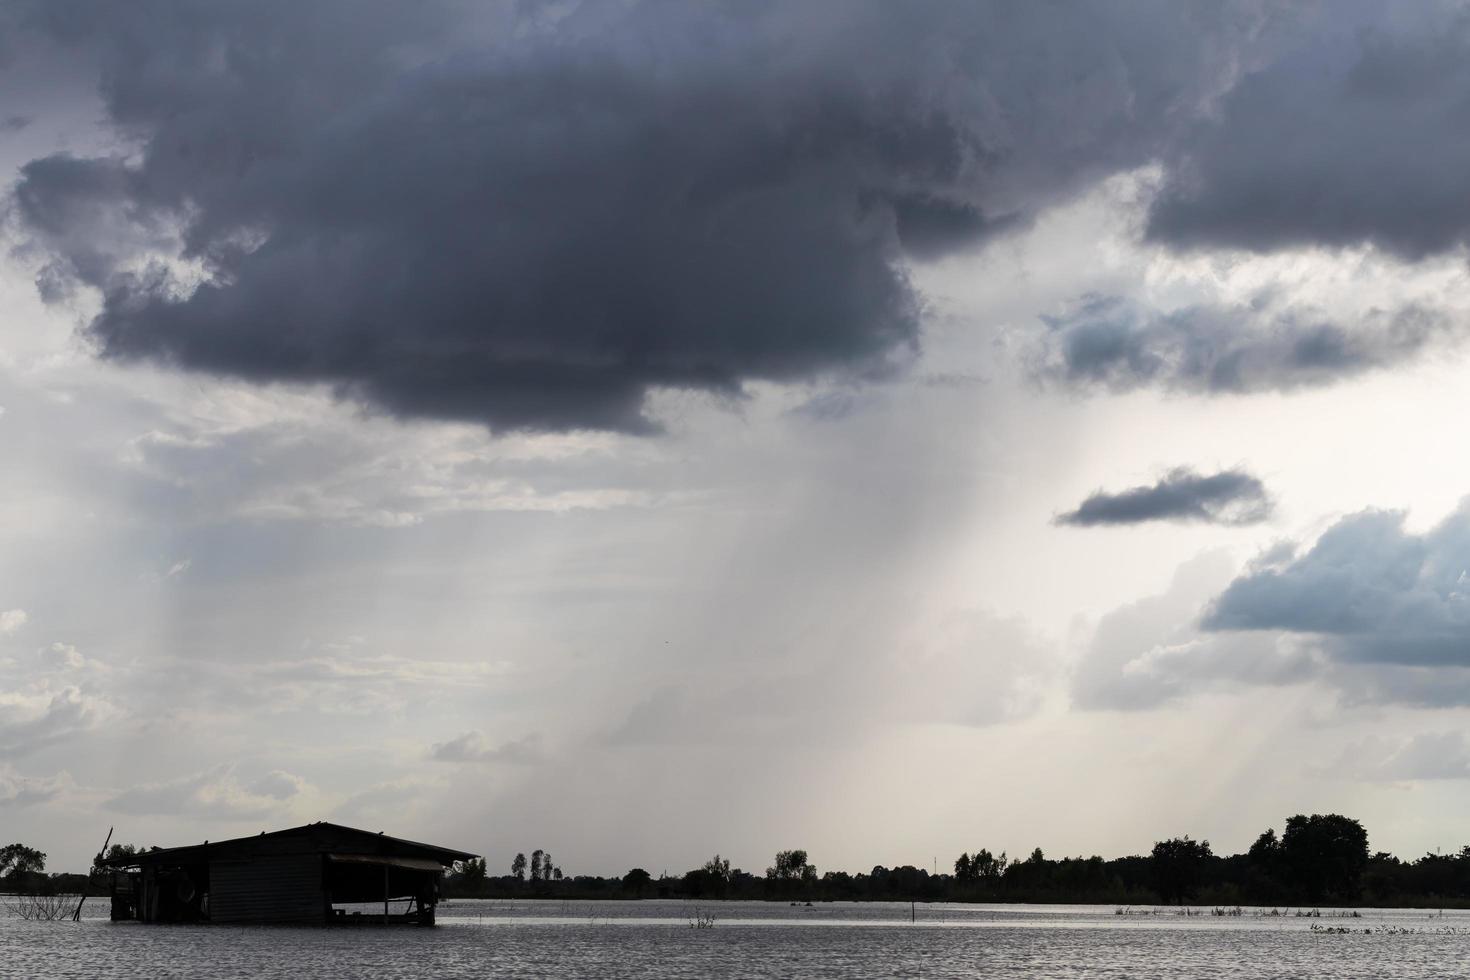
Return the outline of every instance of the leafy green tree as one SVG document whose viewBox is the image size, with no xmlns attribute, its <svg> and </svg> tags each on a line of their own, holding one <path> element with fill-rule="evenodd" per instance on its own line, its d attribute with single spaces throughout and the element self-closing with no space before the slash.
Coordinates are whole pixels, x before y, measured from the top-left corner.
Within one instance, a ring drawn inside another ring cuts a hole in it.
<svg viewBox="0 0 1470 980">
<path fill-rule="evenodd" d="M 766 878 L 775 884 L 780 891 L 789 891 L 798 886 L 810 886 L 815 884 L 818 878 L 817 870 L 809 861 L 805 850 L 798 849 L 778 852 L 773 866 L 766 870 Z"/>
<path fill-rule="evenodd" d="M 1158 892 L 1165 901 L 1180 904 L 1199 887 L 1204 878 L 1213 855 L 1208 841 L 1193 841 L 1187 836 L 1156 842 L 1151 854 L 1151 869 Z"/>
<path fill-rule="evenodd" d="M 622 884 L 624 889 L 638 897 L 642 897 L 652 880 L 650 873 L 643 868 L 633 868 L 622 878 Z"/>
<path fill-rule="evenodd" d="M 723 859 L 717 852 L 701 869 L 704 875 L 705 883 L 714 893 L 718 897 L 724 897 L 727 893 L 731 877 L 731 867 L 728 859 Z"/>
<path fill-rule="evenodd" d="M 1253 843 L 1246 854 L 1250 861 L 1264 869 L 1273 866 L 1280 856 L 1280 843 L 1274 830 L 1267 828 Z"/>
<path fill-rule="evenodd" d="M 704 871 L 721 880 L 728 881 L 731 873 L 731 867 L 728 859 L 723 859 L 717 852 L 703 867 Z"/>
<path fill-rule="evenodd" d="M 512 863 L 511 869 L 513 877 L 518 881 L 524 881 L 527 867 L 527 860 L 524 853 L 517 853 Z"/>
<path fill-rule="evenodd" d="M 971 869 L 974 877 L 993 882 L 1002 876 L 1008 864 L 1006 856 L 1004 852 L 997 858 L 986 849 L 981 849 L 971 858 Z"/>
<path fill-rule="evenodd" d="M 532 852 L 530 867 L 530 877 L 531 881 L 535 882 L 540 880 L 542 876 L 544 851 L 540 849 L 537 849 Z"/>
<path fill-rule="evenodd" d="M 107 874 L 110 869 L 103 867 L 103 860 L 109 861 L 129 858 L 146 851 L 147 848 L 135 845 L 118 843 L 110 845 L 105 851 L 99 851 L 94 857 L 93 864 L 89 874 L 90 878 L 97 879 Z"/>
<path fill-rule="evenodd" d="M 19 843 L 13 843 L 0 848 L 0 877 L 16 878 L 24 874 L 44 871 L 47 854 Z"/>
<path fill-rule="evenodd" d="M 1288 819 L 1280 843 L 1281 865 L 1310 901 L 1331 897 L 1353 901 L 1361 892 L 1363 874 L 1369 863 L 1367 832 L 1357 820 L 1335 814 L 1303 816 L 1299 814 Z"/>
<path fill-rule="evenodd" d="M 472 889 L 482 886 L 487 879 L 487 870 L 485 861 L 481 858 L 472 858 L 460 863 L 458 870 L 461 882 Z"/>
<path fill-rule="evenodd" d="M 972 860 L 968 852 L 963 852 L 955 861 L 954 868 L 955 877 L 958 882 L 965 883 L 973 880 L 975 876 Z"/>
</svg>

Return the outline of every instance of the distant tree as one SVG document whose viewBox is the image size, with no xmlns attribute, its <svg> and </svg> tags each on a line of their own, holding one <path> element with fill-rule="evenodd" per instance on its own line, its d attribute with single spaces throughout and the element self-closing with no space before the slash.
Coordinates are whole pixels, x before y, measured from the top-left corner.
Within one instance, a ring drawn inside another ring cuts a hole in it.
<svg viewBox="0 0 1470 980">
<path fill-rule="evenodd" d="M 530 879 L 534 882 L 541 880 L 543 865 L 543 858 L 544 852 L 540 849 L 535 849 L 532 854 L 530 866 Z"/>
<path fill-rule="evenodd" d="M 487 869 L 484 859 L 472 858 L 460 863 L 458 867 L 458 873 L 461 883 L 472 889 L 482 886 L 487 879 Z"/>
<path fill-rule="evenodd" d="M 93 863 L 89 875 L 94 878 L 107 873 L 111 869 L 103 867 L 103 862 L 132 857 L 148 849 L 141 846 L 118 843 L 110 845 L 105 851 L 100 851 L 94 856 Z"/>
<path fill-rule="evenodd" d="M 720 855 L 717 853 L 703 866 L 703 870 L 709 873 L 716 878 L 726 881 L 729 880 L 731 872 L 730 863 L 728 859 L 722 859 Z"/>
<path fill-rule="evenodd" d="M 147 850 L 141 846 L 118 843 L 111 845 L 105 852 L 99 852 L 93 862 L 100 864 L 102 860 L 115 860 L 134 856 Z"/>
<path fill-rule="evenodd" d="M 1268 829 L 1258 836 L 1246 853 L 1246 863 L 1253 877 L 1251 881 L 1251 891 L 1258 895 L 1277 895 L 1281 887 L 1282 869 L 1282 852 L 1280 842 L 1274 830 Z"/>
<path fill-rule="evenodd" d="M 524 881 L 527 867 L 527 860 L 524 853 L 517 853 L 512 863 L 511 867 L 512 875 L 519 881 Z"/>
<path fill-rule="evenodd" d="M 623 877 L 622 882 L 624 889 L 638 897 L 642 897 L 652 880 L 650 873 L 641 868 L 633 868 Z"/>
<path fill-rule="evenodd" d="M 44 871 L 47 854 L 18 843 L 14 843 L 0 848 L 0 877 L 15 878 L 27 873 Z"/>
<path fill-rule="evenodd" d="M 973 854 L 962 853 L 955 863 L 954 868 L 956 881 L 961 884 L 965 884 L 983 881 L 994 883 L 1004 872 L 1006 861 L 1003 854 L 999 860 L 986 849 L 982 848 Z"/>
<path fill-rule="evenodd" d="M 1262 867 L 1273 865 L 1280 855 L 1280 843 L 1274 830 L 1269 828 L 1258 836 L 1247 852 L 1247 856 L 1250 861 Z"/>
<path fill-rule="evenodd" d="M 778 852 L 773 867 L 767 869 L 765 877 L 780 880 L 816 880 L 816 868 L 809 863 L 807 851 L 798 849 Z"/>
<path fill-rule="evenodd" d="M 1193 841 L 1187 836 L 1156 842 L 1151 854 L 1151 869 L 1158 892 L 1165 901 L 1180 904 L 1199 887 L 1207 871 L 1210 860 L 1213 856 L 1208 841 Z"/>
<path fill-rule="evenodd" d="M 1045 863 L 1046 859 L 1041 848 L 1037 847 L 1033 851 L 1029 857 L 1028 862 L 1035 865 L 1040 865 Z"/>
<path fill-rule="evenodd" d="M 992 855 L 988 850 L 983 848 L 971 857 L 971 868 L 972 874 L 975 878 L 993 881 L 1000 878 L 1003 874 L 1008 863 L 1006 856 L 1003 851 L 999 858 Z"/>
<path fill-rule="evenodd" d="M 550 852 L 543 852 L 542 863 L 542 881 L 548 881 L 552 880 L 554 867 L 552 857 Z"/>
<path fill-rule="evenodd" d="M 729 890 L 733 875 L 729 861 L 717 854 L 698 868 L 687 872 L 681 879 L 680 890 L 687 897 L 725 897 Z"/>
<path fill-rule="evenodd" d="M 564 875 L 562 870 L 560 867 L 556 867 L 553 872 L 554 880 L 559 881 L 563 880 Z"/>
<path fill-rule="evenodd" d="M 1296 886 L 1303 890 L 1307 898 L 1314 901 L 1332 897 L 1348 900 L 1356 899 L 1361 891 L 1363 874 L 1369 863 L 1367 832 L 1357 820 L 1335 814 L 1315 815 L 1297 815 L 1288 819 L 1280 843 L 1281 864 Z"/>
</svg>

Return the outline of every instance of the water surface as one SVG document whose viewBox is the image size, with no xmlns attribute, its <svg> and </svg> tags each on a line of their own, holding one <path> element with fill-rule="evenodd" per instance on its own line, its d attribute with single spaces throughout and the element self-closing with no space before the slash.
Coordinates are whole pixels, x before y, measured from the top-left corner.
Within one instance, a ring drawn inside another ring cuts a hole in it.
<svg viewBox="0 0 1470 980">
<path fill-rule="evenodd" d="M 0 975 L 10 977 L 302 978 L 689 978 L 1049 978 L 1312 977 L 1398 980 L 1463 975 L 1470 948 L 1470 912 L 1360 909 L 1360 917 L 1344 917 L 1326 908 L 1317 919 L 1244 908 L 1240 916 L 1178 915 L 1168 909 L 1118 916 L 1114 907 L 925 904 L 891 903 L 823 903 L 808 907 L 774 903 L 453 901 L 441 905 L 439 928 L 299 928 L 157 925 L 108 922 L 104 901 L 90 900 L 82 923 L 24 921 L 0 916 Z M 713 928 L 690 928 L 699 916 L 714 916 Z"/>
</svg>

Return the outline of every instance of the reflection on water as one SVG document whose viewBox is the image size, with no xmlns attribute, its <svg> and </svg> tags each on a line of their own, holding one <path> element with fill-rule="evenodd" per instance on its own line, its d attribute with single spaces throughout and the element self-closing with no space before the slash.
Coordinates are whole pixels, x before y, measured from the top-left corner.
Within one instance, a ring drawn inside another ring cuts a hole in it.
<svg viewBox="0 0 1470 980">
<path fill-rule="evenodd" d="M 1116 977 L 1120 978 L 1239 977 L 1425 978 L 1459 975 L 1470 949 L 1470 912 L 1368 909 L 1358 917 L 1265 916 L 1247 908 L 1238 916 L 1154 914 L 1123 916 L 1099 906 L 994 906 L 880 903 L 803 906 L 764 903 L 455 901 L 440 905 L 440 928 L 334 929 L 114 924 L 95 913 L 79 924 L 0 919 L 0 974 L 6 977 L 335 978 L 487 977 L 606 978 L 812 977 L 825 978 Z M 700 916 L 714 916 L 714 928 L 689 927 Z"/>
</svg>

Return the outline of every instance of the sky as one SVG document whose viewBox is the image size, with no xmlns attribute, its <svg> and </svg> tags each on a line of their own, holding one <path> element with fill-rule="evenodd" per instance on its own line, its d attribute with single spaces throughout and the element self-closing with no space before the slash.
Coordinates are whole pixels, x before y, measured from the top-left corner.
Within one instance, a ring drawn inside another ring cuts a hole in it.
<svg viewBox="0 0 1470 980">
<path fill-rule="evenodd" d="M 682 873 L 717 852 L 758 874 L 778 849 L 805 847 L 820 870 L 946 864 L 962 851 L 1119 856 L 1185 832 L 1231 854 L 1293 813 L 1342 812 L 1365 822 L 1372 847 L 1408 857 L 1470 843 L 1460 818 L 1470 801 L 1470 455 L 1461 451 L 1470 395 L 1470 8 L 1451 2 L 1020 4 L 1004 2 L 346 2 L 0 2 L 0 835 L 47 851 L 52 870 L 83 870 L 103 838 L 171 846 L 325 819 L 483 853 L 493 871 L 541 847 L 569 874 Z"/>
</svg>

